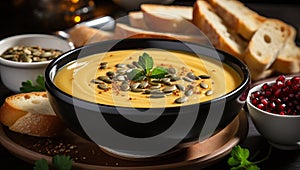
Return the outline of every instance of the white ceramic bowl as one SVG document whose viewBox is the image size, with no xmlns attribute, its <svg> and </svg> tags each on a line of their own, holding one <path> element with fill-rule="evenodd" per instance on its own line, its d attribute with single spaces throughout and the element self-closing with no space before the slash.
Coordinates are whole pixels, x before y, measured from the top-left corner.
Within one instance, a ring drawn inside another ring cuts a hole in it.
<svg viewBox="0 0 300 170">
<path fill-rule="evenodd" d="M 114 3 L 123 8 L 126 10 L 130 11 L 131 10 L 138 10 L 141 4 L 147 3 L 164 4 L 170 4 L 174 2 L 174 0 L 113 0 Z"/>
<path fill-rule="evenodd" d="M 270 113 L 266 111 L 261 110 L 254 106 L 250 101 L 250 97 L 251 93 L 255 91 L 259 91 L 264 83 L 262 83 L 250 89 L 247 99 L 247 106 L 252 120 L 256 128 L 261 135 L 266 138 L 271 145 L 279 149 L 285 150 L 289 150 L 300 149 L 300 115 L 282 115 Z M 276 81 L 265 82 L 270 84 Z"/>
<path fill-rule="evenodd" d="M 0 74 L 2 82 L 8 89 L 16 93 L 20 92 L 21 82 L 29 80 L 35 81 L 38 75 L 44 75 L 45 68 L 51 61 L 34 62 L 30 63 L 23 63 L 7 60 L 0 57 Z M 43 34 L 25 34 L 23 35 L 18 35 L 6 38 L 0 41 L 0 54 L 1 54 L 11 47 L 20 45 L 27 46 L 39 46 L 43 48 L 48 48 L 60 50 L 64 52 L 68 51 L 74 48 L 73 44 L 67 41 L 62 39 L 55 36 Z"/>
</svg>

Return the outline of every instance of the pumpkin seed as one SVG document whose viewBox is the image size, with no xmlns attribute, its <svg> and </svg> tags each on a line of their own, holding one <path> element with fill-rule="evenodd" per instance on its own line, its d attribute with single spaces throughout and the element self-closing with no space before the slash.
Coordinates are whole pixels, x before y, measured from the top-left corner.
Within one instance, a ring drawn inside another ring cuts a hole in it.
<svg viewBox="0 0 300 170">
<path fill-rule="evenodd" d="M 178 88 L 174 85 L 166 87 L 162 90 L 165 94 L 166 93 L 171 92 L 177 89 Z"/>
<path fill-rule="evenodd" d="M 108 90 L 108 86 L 105 84 L 98 84 L 97 88 L 98 87 L 100 89 L 104 90 Z"/>
<path fill-rule="evenodd" d="M 205 95 L 208 96 L 212 95 L 213 93 L 213 91 L 211 90 L 207 90 L 209 91 L 206 91 Z"/>
<path fill-rule="evenodd" d="M 169 74 L 176 74 L 177 73 L 177 69 L 172 67 L 168 69 Z"/>
<path fill-rule="evenodd" d="M 190 90 L 185 91 L 184 95 L 185 93 L 185 96 L 191 96 L 193 93 L 193 89 L 188 89 Z"/>
<path fill-rule="evenodd" d="M 206 82 L 201 82 L 200 85 L 201 88 L 207 89 L 209 87 L 208 84 L 204 83 Z"/>
<path fill-rule="evenodd" d="M 118 68 L 125 68 L 126 65 L 124 64 L 116 64 L 115 66 Z"/>
<path fill-rule="evenodd" d="M 111 71 L 107 71 L 109 72 L 106 72 L 106 75 L 111 79 L 115 77 L 115 73 Z"/>
<path fill-rule="evenodd" d="M 187 82 L 193 82 L 194 80 L 188 77 L 183 77 L 183 80 Z"/>
<path fill-rule="evenodd" d="M 103 84 L 105 83 L 101 80 L 97 79 L 92 79 L 91 82 L 97 84 Z"/>
<path fill-rule="evenodd" d="M 210 79 L 212 77 L 208 75 L 199 75 L 198 77 L 202 79 Z"/>
<path fill-rule="evenodd" d="M 177 89 L 181 90 L 179 91 L 184 91 L 185 89 L 185 87 L 184 86 L 180 84 L 176 84 Z"/>
<path fill-rule="evenodd" d="M 140 83 L 134 83 L 129 87 L 132 89 L 137 89 L 139 87 Z"/>
<path fill-rule="evenodd" d="M 139 87 L 143 89 L 147 87 L 148 86 L 148 82 L 146 81 L 142 81 L 139 86 Z"/>
<path fill-rule="evenodd" d="M 124 84 L 122 83 L 120 87 L 121 90 L 124 91 L 128 91 L 130 89 L 129 84 Z"/>
<path fill-rule="evenodd" d="M 136 68 L 136 66 L 132 64 L 127 64 L 127 67 L 130 69 Z"/>
<path fill-rule="evenodd" d="M 138 88 L 132 89 L 131 87 L 131 91 L 134 92 L 143 92 L 145 90 Z"/>
<path fill-rule="evenodd" d="M 188 97 L 184 96 L 183 97 L 177 98 L 175 101 L 175 103 L 181 104 L 186 102 L 188 99 Z"/>
<path fill-rule="evenodd" d="M 163 94 L 152 94 L 151 93 L 150 98 L 164 98 L 166 96 Z"/>
</svg>

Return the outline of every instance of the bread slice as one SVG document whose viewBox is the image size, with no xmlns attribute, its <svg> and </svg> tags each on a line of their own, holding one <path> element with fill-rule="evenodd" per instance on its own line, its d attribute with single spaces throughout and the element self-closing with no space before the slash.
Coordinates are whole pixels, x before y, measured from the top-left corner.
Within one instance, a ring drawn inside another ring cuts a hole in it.
<svg viewBox="0 0 300 170">
<path fill-rule="evenodd" d="M 276 73 L 275 69 L 271 68 L 266 70 L 265 70 L 261 72 L 257 72 L 254 70 L 250 70 L 251 80 L 254 81 L 258 81 L 263 79 L 267 79 L 266 78 L 271 76 Z"/>
<path fill-rule="evenodd" d="M 295 41 L 296 37 L 296 29 L 291 26 L 290 25 L 291 35 L 288 39 L 286 43 L 282 49 L 280 51 L 277 58 L 272 66 L 277 72 L 285 74 L 289 74 L 296 73 L 300 72 L 300 48 L 296 45 Z"/>
<path fill-rule="evenodd" d="M 128 14 L 130 26 L 141 29 L 147 30 L 149 29 L 146 24 L 144 20 L 143 13 L 142 11 L 132 11 Z"/>
<path fill-rule="evenodd" d="M 69 32 L 69 41 L 73 42 L 76 48 L 77 47 L 83 46 L 83 45 L 92 43 L 98 41 L 92 40 L 94 39 L 98 40 L 101 39 L 101 41 L 112 39 L 113 35 L 111 32 L 101 30 L 92 28 L 85 26 L 81 26 L 80 25 L 73 27 Z"/>
<path fill-rule="evenodd" d="M 243 39 L 236 34 L 234 32 L 227 28 L 224 22 L 215 12 L 210 4 L 203 0 L 198 0 L 194 3 L 193 22 L 197 27 L 199 27 L 212 43 L 215 47 L 219 49 L 227 52 L 235 56 L 240 58 L 244 51 L 246 43 Z"/>
<path fill-rule="evenodd" d="M 273 64 L 276 59 L 278 55 L 280 50 L 282 49 L 285 44 L 288 37 L 290 36 L 291 32 L 288 25 L 281 21 L 276 19 L 267 19 L 255 33 L 251 39 L 246 50 L 244 54 L 244 60 L 249 67 L 257 72 L 260 72 L 268 69 Z"/>
<path fill-rule="evenodd" d="M 8 126 L 10 130 L 21 133 L 34 136 L 47 137 L 54 136 L 64 131 L 66 127 L 64 123 L 58 118 L 52 109 L 48 100 L 46 92 L 32 92 L 28 93 L 22 93 L 7 97 L 4 103 L 0 109 L 0 121 L 3 125 Z"/>
<path fill-rule="evenodd" d="M 265 17 L 261 16 L 255 12 L 244 5 L 244 4 L 237 0 L 209 0 L 214 9 L 217 13 L 224 21 L 228 27 L 238 33 L 247 40 L 250 40 L 252 36 L 256 31 L 262 24 L 266 19 Z"/>
<path fill-rule="evenodd" d="M 201 44 L 206 44 L 208 43 L 206 38 L 202 36 L 192 35 L 194 36 L 188 35 L 184 35 L 169 33 L 156 32 L 139 29 L 131 27 L 125 24 L 119 23 L 116 24 L 115 32 L 115 36 L 119 38 L 155 38 L 162 39 L 177 40 L 191 42 Z"/>
<path fill-rule="evenodd" d="M 190 6 L 182 6 L 170 5 L 148 4 L 143 4 L 141 5 L 141 9 L 143 12 L 143 17 L 146 24 L 149 29 L 149 30 L 153 31 L 162 32 L 174 33 L 183 34 L 197 34 L 199 30 L 190 22 L 192 19 L 193 8 Z"/>
</svg>

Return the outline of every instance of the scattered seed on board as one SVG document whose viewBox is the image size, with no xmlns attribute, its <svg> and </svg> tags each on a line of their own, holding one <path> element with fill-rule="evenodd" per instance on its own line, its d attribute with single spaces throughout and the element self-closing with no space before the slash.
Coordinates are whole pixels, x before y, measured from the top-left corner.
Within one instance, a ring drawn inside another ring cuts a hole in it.
<svg viewBox="0 0 300 170">
<path fill-rule="evenodd" d="M 130 69 L 136 68 L 136 66 L 132 64 L 127 64 L 127 67 Z"/>
<path fill-rule="evenodd" d="M 188 97 L 184 96 L 183 97 L 177 98 L 175 101 L 175 103 L 182 104 L 180 103 L 185 103 L 188 99 Z"/>
<path fill-rule="evenodd" d="M 127 65 L 123 64 L 116 64 L 115 66 L 118 68 L 123 68 Z"/>
<path fill-rule="evenodd" d="M 110 78 L 111 78 L 111 79 L 115 77 L 115 73 L 111 71 L 109 71 L 105 74 Z"/>
</svg>

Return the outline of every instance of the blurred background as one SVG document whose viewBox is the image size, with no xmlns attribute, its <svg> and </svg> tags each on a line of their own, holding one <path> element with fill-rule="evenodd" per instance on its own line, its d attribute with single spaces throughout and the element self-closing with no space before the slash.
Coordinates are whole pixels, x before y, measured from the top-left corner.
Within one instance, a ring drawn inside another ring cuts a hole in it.
<svg viewBox="0 0 300 170">
<path fill-rule="evenodd" d="M 51 33 L 58 30 L 64 30 L 71 27 L 77 23 L 96 17 L 107 15 L 117 18 L 126 14 L 126 10 L 118 6 L 111 0 L 7 0 L 3 1 L 0 1 L 0 17 L 1 21 L 0 28 L 0 39 L 13 35 L 25 33 Z M 276 1 L 272 0 L 272 2 L 268 0 L 240 0 L 243 2 L 249 7 L 253 9 L 262 15 L 269 17 L 277 18 L 281 19 L 297 28 L 299 33 L 300 28 L 300 6 L 296 0 L 280 0 Z M 195 0 L 176 0 L 171 4 L 180 5 L 192 5 Z M 122 0 L 114 0 L 118 2 Z M 300 39 L 298 34 L 298 39 Z"/>
</svg>

